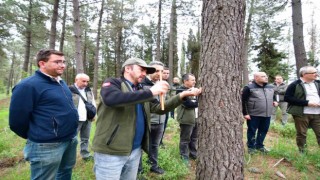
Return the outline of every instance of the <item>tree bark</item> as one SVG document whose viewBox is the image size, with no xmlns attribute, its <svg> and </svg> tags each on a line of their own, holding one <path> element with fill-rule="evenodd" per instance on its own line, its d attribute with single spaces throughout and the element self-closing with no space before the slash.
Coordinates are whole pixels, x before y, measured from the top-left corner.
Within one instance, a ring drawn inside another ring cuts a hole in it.
<svg viewBox="0 0 320 180">
<path fill-rule="evenodd" d="M 249 83 L 249 79 L 248 62 L 248 48 L 250 39 L 251 25 L 253 12 L 254 8 L 254 4 L 255 0 L 251 0 L 250 2 L 250 6 L 248 18 L 246 25 L 245 34 L 244 46 L 243 51 L 242 57 L 243 61 L 243 76 L 242 74 L 243 85 L 247 85 Z"/>
<path fill-rule="evenodd" d="M 13 52 L 12 61 L 10 68 L 8 79 L 7 89 L 6 94 L 9 95 L 10 93 L 11 88 L 12 90 L 13 78 L 14 69 L 16 58 L 16 52 Z"/>
<path fill-rule="evenodd" d="M 31 28 L 32 20 L 32 8 L 33 10 L 32 2 L 33 4 L 32 0 L 29 0 L 29 8 L 28 12 L 27 23 L 25 35 L 26 40 L 25 47 L 25 53 L 24 57 L 23 70 L 25 73 L 24 72 L 23 77 L 27 76 L 29 63 L 30 55 L 31 42 L 32 34 Z"/>
<path fill-rule="evenodd" d="M 307 65 L 307 60 L 304 42 L 303 27 L 302 13 L 301 0 L 292 0 L 292 14 L 293 34 L 293 43 L 295 56 L 296 62 L 296 70 L 297 76 L 299 79 L 299 69 L 302 67 Z"/>
<path fill-rule="evenodd" d="M 94 97 L 97 97 L 97 92 L 98 76 L 99 78 L 98 74 L 99 56 L 100 42 L 100 38 L 102 22 L 103 15 L 104 9 L 104 0 L 102 0 L 101 5 L 101 9 L 99 14 L 99 18 L 98 29 L 96 41 L 95 57 L 94 64 L 94 72 L 93 85 L 93 89 Z"/>
<path fill-rule="evenodd" d="M 116 57 L 116 74 L 118 77 L 121 76 L 121 53 L 122 55 L 121 51 L 123 35 L 122 33 L 123 29 L 123 0 L 121 2 L 120 16 L 119 19 L 120 19 L 119 22 L 117 29 L 118 27 L 116 42 L 116 51 L 115 49 Z"/>
<path fill-rule="evenodd" d="M 198 138 L 198 159 L 196 177 L 198 179 L 244 179 L 244 165 L 243 160 L 244 148 L 242 140 L 243 134 L 243 119 L 241 113 L 241 101 L 240 94 L 241 88 L 242 62 L 243 64 L 242 55 L 244 40 L 245 0 L 237 0 L 211 1 L 207 0 L 203 1 L 202 18 L 202 30 L 201 41 L 202 47 L 201 51 L 200 72 L 199 80 L 200 84 L 204 89 L 199 101 L 199 114 L 198 123 L 199 127 Z"/>
<path fill-rule="evenodd" d="M 172 75 L 168 80 L 169 84 L 172 85 L 172 77 L 174 77 L 176 73 L 175 74 L 174 67 L 174 51 L 175 35 L 176 30 L 174 29 L 175 27 L 175 22 L 174 24 L 176 17 L 176 0 L 172 0 L 172 3 L 170 17 L 170 24 L 169 41 L 169 58 L 168 62 L 169 70 Z"/>
<path fill-rule="evenodd" d="M 77 0 L 73 0 L 73 9 L 74 25 L 75 43 L 76 50 L 75 54 L 76 66 L 76 73 L 84 73 L 83 59 L 81 51 L 82 44 L 81 35 L 80 17 L 80 12 L 79 1 Z"/>
<path fill-rule="evenodd" d="M 161 56 L 161 52 L 160 49 L 161 51 L 160 43 L 161 45 L 160 39 L 161 35 L 160 31 L 161 33 L 161 16 L 162 4 L 162 0 L 159 0 L 158 15 L 157 33 L 157 37 L 156 48 L 157 46 L 156 55 L 156 60 L 159 61 L 160 61 Z"/>
<path fill-rule="evenodd" d="M 56 25 L 58 18 L 59 1 L 60 0 L 55 0 L 54 2 L 54 6 L 53 13 L 51 21 L 51 27 L 49 41 L 49 48 L 51 49 L 55 49 L 56 33 Z"/>
<path fill-rule="evenodd" d="M 60 52 L 63 52 L 64 41 L 65 37 L 66 25 L 66 20 L 67 12 L 66 14 L 67 4 L 67 0 L 65 0 L 64 7 L 64 11 L 62 21 L 63 21 L 62 24 L 62 29 L 60 41 L 60 45 L 59 48 Z"/>
</svg>

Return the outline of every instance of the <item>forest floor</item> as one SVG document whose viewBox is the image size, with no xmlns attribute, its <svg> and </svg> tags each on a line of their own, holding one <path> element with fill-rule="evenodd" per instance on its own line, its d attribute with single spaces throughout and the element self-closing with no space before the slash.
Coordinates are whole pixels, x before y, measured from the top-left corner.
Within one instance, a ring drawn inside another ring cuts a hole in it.
<svg viewBox="0 0 320 180">
<path fill-rule="evenodd" d="M 319 160 L 318 165 L 312 164 L 308 164 L 305 170 L 299 170 L 290 158 L 273 155 L 257 153 L 253 155 L 248 154 L 245 147 L 244 162 L 244 175 L 246 180 L 259 179 L 282 179 L 281 174 L 287 179 L 316 179 L 320 179 L 320 167 L 319 169 L 320 159 Z M 1 156 L 0 159 L 0 177 L 4 177 L 4 179 L 13 179 L 7 174 L 11 174 L 22 171 L 12 169 L 22 169 L 23 173 L 28 172 L 29 165 L 24 161 L 22 152 L 23 142 L 18 142 L 19 149 L 13 152 L 14 156 L 7 156 L 9 157 Z M 94 175 L 92 171 L 93 164 L 84 163 L 78 154 L 77 164 L 75 169 L 79 169 L 86 168 L 85 172 L 80 171 L 73 174 L 75 174 L 72 179 L 82 179 L 86 177 L 85 179 L 94 179 Z M 165 176 L 160 176 L 147 172 L 144 179 L 181 179 L 192 180 L 196 178 L 196 161 L 189 161 L 191 162 L 188 173 L 179 178 L 169 178 Z M 176 146 L 179 129 L 176 124 L 165 136 L 165 141 L 167 146 Z M 270 130 L 267 135 L 265 142 L 266 147 L 272 149 L 279 140 L 281 135 L 276 132 Z M 9 106 L 9 99 L 2 99 L 0 102 L 0 109 Z M 246 144 L 246 124 L 243 129 L 243 143 Z M 295 146 L 295 142 L 292 138 L 289 142 L 282 142 L 285 143 L 292 143 L 292 146 Z M 292 156 L 301 156 L 298 152 Z M 168 153 L 163 151 L 160 148 L 160 153 Z M 23 176 L 28 178 L 28 174 Z M 20 180 L 25 178 L 16 178 Z M 1 150 L 1 143 L 0 148 Z"/>
</svg>

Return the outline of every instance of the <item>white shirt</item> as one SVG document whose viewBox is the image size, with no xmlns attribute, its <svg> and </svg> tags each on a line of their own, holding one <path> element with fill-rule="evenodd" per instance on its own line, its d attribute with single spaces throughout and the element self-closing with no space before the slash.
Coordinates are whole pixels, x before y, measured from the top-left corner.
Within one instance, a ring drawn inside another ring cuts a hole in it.
<svg viewBox="0 0 320 180">
<path fill-rule="evenodd" d="M 305 81 L 303 84 L 305 88 L 306 92 L 306 100 L 308 100 L 310 102 L 320 104 L 320 98 L 318 94 L 317 88 L 314 82 L 306 83 Z M 314 107 L 306 106 L 305 105 L 303 114 L 320 114 L 320 107 Z"/>
<path fill-rule="evenodd" d="M 87 119 L 87 113 L 84 102 L 83 101 L 81 97 L 79 95 L 79 101 L 77 109 L 78 109 L 79 121 L 86 121 Z M 75 87 L 79 90 L 80 94 L 84 97 L 85 100 L 87 100 L 86 93 L 85 94 L 85 89 L 79 89 L 76 85 L 75 83 Z M 92 103 L 96 108 L 95 100 L 93 94 L 92 93 L 93 100 L 92 98 Z"/>
</svg>

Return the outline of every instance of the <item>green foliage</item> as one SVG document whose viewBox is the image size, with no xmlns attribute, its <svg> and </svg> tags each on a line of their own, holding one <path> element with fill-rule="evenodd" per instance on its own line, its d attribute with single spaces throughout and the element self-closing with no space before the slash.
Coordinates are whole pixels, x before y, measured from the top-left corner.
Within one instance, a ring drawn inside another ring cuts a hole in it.
<svg viewBox="0 0 320 180">
<path fill-rule="evenodd" d="M 281 62 L 286 56 L 283 52 L 279 52 L 275 47 L 275 44 L 270 41 L 269 38 L 265 38 L 259 45 L 255 46 L 254 47 L 255 50 L 258 50 L 258 54 L 256 58 L 253 59 L 253 62 L 257 62 L 259 67 L 260 71 L 266 72 L 266 74 L 270 77 L 270 81 L 273 82 L 276 75 L 280 74 L 281 75 L 285 78 L 287 78 L 289 74 L 289 69 L 290 69 L 288 64 L 282 64 Z"/>
<path fill-rule="evenodd" d="M 189 63 L 190 72 L 193 73 L 195 76 L 197 80 L 198 77 L 199 66 L 200 60 L 200 49 L 201 45 L 200 40 L 200 32 L 197 32 L 197 33 L 195 36 L 192 30 L 190 28 L 187 43 L 187 50 L 186 52 L 188 60 L 189 58 L 190 64 Z"/>
<path fill-rule="evenodd" d="M 280 134 L 282 137 L 287 138 L 295 138 L 296 134 L 296 132 L 295 127 L 293 123 L 288 123 L 284 126 L 280 124 L 276 123 L 272 123 L 274 124 L 271 124 L 270 129 L 275 132 Z"/>
<path fill-rule="evenodd" d="M 315 55 L 315 52 L 311 51 L 310 51 L 307 53 L 308 57 L 308 64 L 314 67 L 315 67 L 319 66 L 319 61 Z"/>
</svg>

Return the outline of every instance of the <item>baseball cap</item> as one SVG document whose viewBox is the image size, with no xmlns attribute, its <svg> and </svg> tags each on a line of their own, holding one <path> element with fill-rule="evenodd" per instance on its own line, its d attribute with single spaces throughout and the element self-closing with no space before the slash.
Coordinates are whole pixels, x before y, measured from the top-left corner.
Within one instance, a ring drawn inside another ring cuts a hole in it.
<svg viewBox="0 0 320 180">
<path fill-rule="evenodd" d="M 152 74 L 157 70 L 154 67 L 150 66 L 148 66 L 146 62 L 144 60 L 137 58 L 130 58 L 128 59 L 123 63 L 122 68 L 123 68 L 128 65 L 136 65 L 140 66 L 144 68 L 146 68 L 147 72 L 147 74 Z"/>
</svg>

